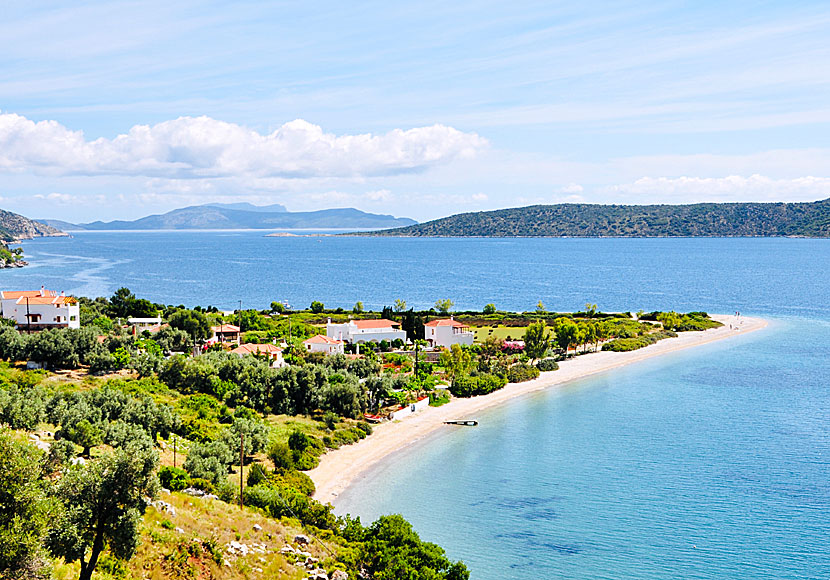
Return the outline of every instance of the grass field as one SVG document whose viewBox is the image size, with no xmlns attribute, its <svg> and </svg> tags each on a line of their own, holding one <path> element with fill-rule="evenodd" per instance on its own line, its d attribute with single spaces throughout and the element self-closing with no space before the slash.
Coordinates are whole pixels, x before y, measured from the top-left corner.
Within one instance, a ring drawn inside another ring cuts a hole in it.
<svg viewBox="0 0 830 580">
<path fill-rule="evenodd" d="M 521 339 L 527 327 L 508 327 L 501 325 L 497 326 L 491 326 L 473 327 L 476 341 L 482 341 L 491 336 L 494 336 L 503 340 L 512 339 L 514 340 Z"/>
</svg>

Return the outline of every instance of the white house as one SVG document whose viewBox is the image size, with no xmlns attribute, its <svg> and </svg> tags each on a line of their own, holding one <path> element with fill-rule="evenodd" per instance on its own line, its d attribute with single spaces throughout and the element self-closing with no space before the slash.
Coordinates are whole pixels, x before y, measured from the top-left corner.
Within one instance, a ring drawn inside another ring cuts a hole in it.
<svg viewBox="0 0 830 580">
<path fill-rule="evenodd" d="M 232 353 L 242 357 L 246 355 L 263 355 L 270 357 L 270 366 L 277 368 L 287 365 L 282 355 L 283 349 L 271 343 L 264 344 L 243 344 L 230 351 Z"/>
<path fill-rule="evenodd" d="M 40 291 L 0 291 L 0 305 L 3 317 L 14 320 L 18 329 L 42 330 L 49 328 L 80 328 L 79 306 L 76 299 L 41 287 Z"/>
<path fill-rule="evenodd" d="M 452 317 L 448 319 L 434 320 L 425 324 L 425 338 L 431 346 L 449 347 L 454 344 L 465 345 L 472 345 L 474 340 L 474 335 L 469 326 L 454 320 Z"/>
<path fill-rule="evenodd" d="M 128 318 L 127 321 L 129 325 L 138 329 L 141 330 L 147 329 L 151 327 L 158 326 L 162 324 L 162 317 L 136 317 L 134 318 Z"/>
<path fill-rule="evenodd" d="M 344 354 L 344 341 L 336 339 L 330 338 L 324 335 L 317 335 L 304 341 L 303 344 L 308 352 L 322 352 L 327 355 Z"/>
<path fill-rule="evenodd" d="M 326 328 L 326 334 L 329 338 L 333 338 L 354 344 L 360 344 L 374 341 L 378 342 L 385 340 L 391 343 L 396 339 L 407 340 L 406 332 L 400 329 L 400 323 L 386 319 L 352 320 L 345 323 L 335 324 L 329 318 Z"/>
</svg>

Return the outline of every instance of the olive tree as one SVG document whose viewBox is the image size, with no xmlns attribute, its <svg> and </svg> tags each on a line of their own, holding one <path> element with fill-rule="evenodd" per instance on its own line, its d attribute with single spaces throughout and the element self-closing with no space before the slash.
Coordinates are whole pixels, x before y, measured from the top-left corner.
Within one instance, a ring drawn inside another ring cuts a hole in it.
<svg viewBox="0 0 830 580">
<path fill-rule="evenodd" d="M 62 557 L 68 562 L 79 561 L 81 566 L 79 580 L 90 580 L 102 552 L 108 546 L 114 557 L 127 560 L 133 556 L 140 542 L 140 525 L 145 506 L 144 497 L 155 497 L 159 486 L 155 470 L 158 462 L 157 454 L 151 449 L 132 447 L 126 449 L 119 449 L 84 466 L 70 468 L 57 484 L 56 495 L 64 504 L 65 510 L 54 522 L 48 538 L 48 545 L 54 555 Z"/>
</svg>

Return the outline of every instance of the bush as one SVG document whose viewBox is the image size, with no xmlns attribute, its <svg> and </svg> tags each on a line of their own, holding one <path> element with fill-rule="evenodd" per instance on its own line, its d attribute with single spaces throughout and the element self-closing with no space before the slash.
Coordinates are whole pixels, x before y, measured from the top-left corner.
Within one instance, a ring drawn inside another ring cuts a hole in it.
<svg viewBox="0 0 830 580">
<path fill-rule="evenodd" d="M 502 388 L 507 383 L 506 379 L 490 374 L 482 374 L 474 377 L 466 375 L 459 376 L 454 380 L 452 385 L 449 390 L 454 396 L 461 397 L 468 397 L 486 394 Z"/>
<path fill-rule="evenodd" d="M 294 468 L 294 462 L 292 450 L 285 443 L 275 442 L 269 446 L 267 453 L 268 458 L 274 463 L 275 470 L 289 470 Z"/>
<path fill-rule="evenodd" d="M 255 463 L 251 466 L 245 483 L 249 486 L 257 485 L 267 480 L 268 475 L 265 469 L 262 465 L 263 464 Z"/>
<path fill-rule="evenodd" d="M 212 482 L 206 479 L 200 478 L 192 478 L 190 481 L 190 486 L 196 489 L 200 489 L 206 493 L 214 493 L 215 488 Z"/>
<path fill-rule="evenodd" d="M 515 364 L 509 368 L 507 378 L 510 383 L 516 383 L 525 382 L 537 378 L 540 373 L 539 369 L 533 366 L 523 363 Z"/>
<path fill-rule="evenodd" d="M 558 370 L 559 366 L 555 359 L 551 358 L 547 358 L 539 361 L 536 365 L 539 371 L 546 372 Z"/>
<path fill-rule="evenodd" d="M 674 332 L 664 330 L 632 338 L 620 338 L 612 340 L 603 345 L 602 350 L 616 352 L 626 352 L 636 350 L 653 344 L 665 338 L 675 337 L 678 335 Z"/>
<path fill-rule="evenodd" d="M 172 491 L 180 491 L 188 487 L 191 483 L 190 478 L 185 470 L 177 467 L 163 466 L 159 470 L 158 475 L 160 483 L 163 487 Z"/>
</svg>

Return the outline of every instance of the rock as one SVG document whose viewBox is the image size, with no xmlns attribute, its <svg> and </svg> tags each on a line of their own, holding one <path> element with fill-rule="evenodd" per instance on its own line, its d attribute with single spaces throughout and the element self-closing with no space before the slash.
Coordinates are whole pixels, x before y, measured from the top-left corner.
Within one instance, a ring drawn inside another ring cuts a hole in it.
<svg viewBox="0 0 830 580">
<path fill-rule="evenodd" d="M 181 492 L 188 495 L 197 497 L 201 497 L 205 495 L 205 491 L 191 487 L 184 489 Z"/>
<path fill-rule="evenodd" d="M 330 580 L 348 580 L 348 575 L 349 574 L 344 571 L 340 570 L 336 570 L 330 575 Z"/>
<path fill-rule="evenodd" d="M 217 495 L 211 494 L 206 494 L 203 496 L 203 499 L 215 500 L 219 499 Z"/>
<path fill-rule="evenodd" d="M 158 511 L 162 512 L 167 513 L 175 517 L 176 511 L 174 507 L 170 504 L 162 500 L 155 500 L 152 504 Z"/>
<path fill-rule="evenodd" d="M 258 524 L 254 524 L 253 526 L 253 530 L 257 531 L 261 531 L 263 527 Z"/>
<path fill-rule="evenodd" d="M 297 554 L 305 559 L 312 557 L 312 555 L 308 552 L 302 551 L 298 551 Z"/>
<path fill-rule="evenodd" d="M 181 534 L 185 533 L 183 529 L 178 527 L 177 527 L 173 530 L 176 531 L 176 532 Z"/>
<path fill-rule="evenodd" d="M 292 553 L 292 554 L 296 553 L 296 551 L 293 547 L 289 545 L 285 545 L 280 549 L 280 553 L 286 554 L 288 553 Z"/>
<path fill-rule="evenodd" d="M 310 539 L 306 536 L 301 534 L 299 534 L 294 537 L 294 542 L 301 545 L 306 545 L 310 543 Z"/>
<path fill-rule="evenodd" d="M 165 488 L 161 488 L 160 491 L 160 493 L 164 494 L 168 494 L 168 496 L 171 492 L 170 490 Z"/>
<path fill-rule="evenodd" d="M 311 556 L 307 557 L 305 562 L 307 565 L 310 564 L 315 564 L 319 562 L 319 559 L 318 559 L 314 557 Z"/>
<path fill-rule="evenodd" d="M 308 576 L 309 580 L 329 580 L 327 572 L 323 568 L 319 568 L 310 571 Z"/>
</svg>

